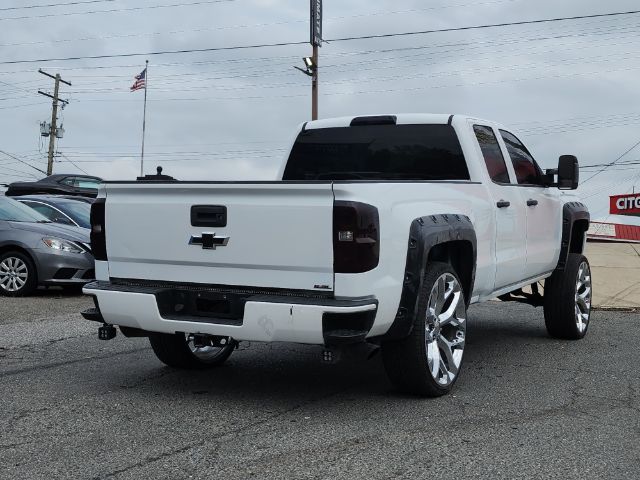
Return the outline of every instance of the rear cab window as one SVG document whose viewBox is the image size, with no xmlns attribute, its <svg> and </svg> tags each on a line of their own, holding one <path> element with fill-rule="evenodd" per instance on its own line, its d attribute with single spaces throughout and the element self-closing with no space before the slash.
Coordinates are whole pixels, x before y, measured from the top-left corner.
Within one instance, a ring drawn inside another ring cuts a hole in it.
<svg viewBox="0 0 640 480">
<path fill-rule="evenodd" d="M 530 185 L 543 186 L 542 175 L 542 171 L 535 161 L 533 157 L 519 139 L 509 132 L 500 129 L 500 133 L 512 162 L 518 184 L 523 185 Z"/>
<path fill-rule="evenodd" d="M 408 180 L 423 181 L 470 180 L 470 174 L 456 133 L 452 126 L 441 124 L 411 124 L 407 125 L 368 125 L 304 130 L 298 136 L 291 151 L 283 176 L 283 180 Z"/>
<path fill-rule="evenodd" d="M 476 138 L 481 149 L 488 172 L 491 180 L 497 183 L 510 184 L 510 179 L 505 160 L 497 138 L 492 128 L 487 126 L 479 125 L 474 125 L 473 127 Z"/>
</svg>

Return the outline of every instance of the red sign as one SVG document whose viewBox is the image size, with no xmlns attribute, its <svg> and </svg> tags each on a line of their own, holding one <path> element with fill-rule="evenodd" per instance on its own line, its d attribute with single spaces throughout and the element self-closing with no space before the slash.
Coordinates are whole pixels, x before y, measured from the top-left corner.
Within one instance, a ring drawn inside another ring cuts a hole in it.
<svg viewBox="0 0 640 480">
<path fill-rule="evenodd" d="M 610 214 L 625 215 L 640 216 L 640 193 L 633 194 L 610 196 Z"/>
</svg>

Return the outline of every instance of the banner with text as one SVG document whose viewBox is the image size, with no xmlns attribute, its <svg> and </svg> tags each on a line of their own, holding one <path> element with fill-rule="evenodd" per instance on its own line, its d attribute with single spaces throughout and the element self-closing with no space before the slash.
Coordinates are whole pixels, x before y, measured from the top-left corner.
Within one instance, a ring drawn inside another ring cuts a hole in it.
<svg viewBox="0 0 640 480">
<path fill-rule="evenodd" d="M 310 3 L 311 7 L 310 28 L 310 43 L 314 46 L 321 47 L 322 41 L 322 0 L 311 0 Z"/>
<path fill-rule="evenodd" d="M 640 193 L 636 193 L 634 194 L 620 195 L 610 196 L 610 214 L 636 216 L 640 216 Z"/>
</svg>

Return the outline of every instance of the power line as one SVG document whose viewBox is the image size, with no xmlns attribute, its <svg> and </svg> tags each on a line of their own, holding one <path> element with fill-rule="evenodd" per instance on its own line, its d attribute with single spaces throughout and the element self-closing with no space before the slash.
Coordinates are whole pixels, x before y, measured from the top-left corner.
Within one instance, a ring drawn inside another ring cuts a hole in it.
<svg viewBox="0 0 640 480">
<path fill-rule="evenodd" d="M 598 35 L 603 36 L 614 35 L 617 31 L 624 30 L 635 32 L 637 28 L 636 24 L 616 27 L 612 26 L 591 28 L 587 30 L 582 28 L 570 33 L 565 32 L 561 35 L 523 38 L 520 34 L 516 40 L 506 41 L 470 41 L 440 44 L 431 44 L 422 46 L 402 47 L 383 49 L 360 50 L 348 52 L 327 53 L 323 57 L 340 57 L 357 56 L 372 54 L 450 47 L 480 48 L 485 45 L 491 46 L 496 45 L 508 45 L 526 42 Z M 167 67 L 187 65 L 207 65 L 225 63 L 245 63 L 268 62 L 273 63 L 274 60 L 282 60 L 288 64 L 291 58 L 289 54 L 288 56 L 277 56 L 211 60 L 191 62 L 175 62 L 155 63 L 153 67 Z M 119 65 L 70 67 L 56 66 L 57 70 L 87 70 L 110 69 L 138 67 L 140 64 L 117 64 Z M 23 73 L 32 73 L 31 69 L 0 72 L 0 75 Z M 129 77 L 129 74 L 112 75 L 93 76 L 95 78 L 116 77 Z M 500 35 L 492 38 L 513 37 L 513 33 L 506 35 Z M 89 79 L 91 76 L 83 76 Z M 604 33 L 593 33 L 601 31 Z"/>
<path fill-rule="evenodd" d="M 636 162 L 620 163 L 616 164 L 609 167 L 609 171 L 630 170 L 638 170 L 635 168 L 626 168 L 635 165 L 640 165 L 640 161 L 634 161 Z M 580 166 L 581 169 L 586 169 L 597 168 L 608 165 L 606 164 L 602 164 L 598 165 L 588 165 Z"/>
<path fill-rule="evenodd" d="M 37 171 L 46 175 L 46 172 L 34 166 L 14 155 L 8 153 L 2 150 L 0 150 L 0 154 L 1 153 L 28 166 Z"/>
<path fill-rule="evenodd" d="M 609 190 L 613 187 L 618 185 L 627 184 L 630 182 L 634 182 L 636 180 L 626 177 L 616 182 L 608 182 L 602 187 L 594 191 L 587 195 L 582 196 L 582 199 L 585 200 L 599 195 L 603 192 Z"/>
<path fill-rule="evenodd" d="M 54 13 L 30 16 L 12 17 L 8 17 L 0 18 L 0 21 L 34 19 L 56 17 L 65 16 L 99 14 L 135 11 L 164 8 L 191 6 L 199 5 L 223 3 L 235 2 L 237 0 L 201 0 L 196 2 L 144 6 L 112 9 L 87 11 L 81 12 L 70 12 Z"/>
<path fill-rule="evenodd" d="M 16 173 L 23 175 L 24 175 L 23 178 L 27 178 L 26 175 L 28 175 L 32 178 L 34 178 L 38 179 L 39 178 L 35 175 L 28 172 L 23 171 L 8 167 L 7 167 L 3 165 L 3 171 L 5 170 L 9 170 Z M 16 176 L 14 175 L 13 175 L 11 176 Z"/>
<path fill-rule="evenodd" d="M 161 31 L 107 35 L 54 40 L 3 44 L 1 46 L 17 46 L 81 41 L 100 40 L 119 38 L 131 38 L 160 35 L 168 35 L 208 31 L 231 30 L 241 28 L 273 26 L 278 26 L 297 23 L 307 23 L 308 19 L 275 22 L 250 24 L 231 25 L 219 27 L 199 27 L 185 30 Z M 446 5 L 417 9 L 390 11 L 381 11 L 362 14 L 334 17 L 323 20 L 326 23 L 332 23 L 333 21 L 384 15 L 391 15 L 415 13 L 428 11 L 473 6 L 491 5 L 517 2 L 522 0 L 501 0 L 477 3 L 470 3 L 451 5 Z M 93 2 L 76 2 L 79 3 L 98 3 L 104 1 L 115 1 L 113 0 L 93 0 Z M 72 5 L 76 3 L 68 4 L 52 4 L 49 6 L 60 5 Z M 11 7 L 11 9 L 29 8 L 27 7 Z"/>
<path fill-rule="evenodd" d="M 633 171 L 637 172 L 640 170 L 638 167 L 620 168 L 616 167 L 618 166 L 614 166 L 610 168 L 609 171 L 619 172 L 620 171 Z M 637 164 L 640 165 L 640 163 Z"/>
<path fill-rule="evenodd" d="M 17 85 L 4 81 L 0 80 L 0 84 L 2 84 L 10 87 L 14 89 L 14 91 L 24 92 L 29 94 L 30 96 L 32 93 L 31 91 Z"/>
<path fill-rule="evenodd" d="M 10 11 L 26 9 L 45 8 L 61 6 L 69 6 L 85 4 L 106 3 L 110 2 L 114 2 L 116 0 L 85 0 L 81 1 L 76 1 L 64 3 L 43 4 L 37 5 L 18 6 L 10 7 L 6 7 L 0 8 L 0 11 Z"/>
<path fill-rule="evenodd" d="M 20 108 L 34 106 L 41 106 L 46 104 L 46 102 L 38 102 L 36 103 L 32 103 L 22 104 L 7 106 L 0 107 L 0 110 Z"/>
<path fill-rule="evenodd" d="M 163 79 L 157 81 L 156 85 L 162 87 L 168 87 L 172 90 L 155 89 L 157 91 L 189 91 L 202 89 L 202 83 L 209 81 L 241 79 L 263 79 L 269 76 L 277 76 L 287 74 L 282 69 L 276 70 L 261 70 L 260 73 L 232 74 L 220 76 L 208 76 L 203 72 L 180 73 L 163 75 Z M 412 60 L 416 58 L 434 58 L 430 55 L 426 57 L 421 54 L 378 59 L 374 62 L 368 61 L 360 63 L 328 65 L 322 68 L 329 69 L 332 74 L 351 73 L 354 66 L 363 65 L 373 65 L 369 68 L 357 68 L 356 73 L 389 69 L 398 70 L 399 64 L 383 65 L 384 61 Z M 599 56 L 573 57 L 571 62 L 563 61 L 562 65 L 596 63 L 596 60 L 603 62 L 610 62 L 638 56 L 637 51 L 631 52 L 622 52 L 613 56 L 611 54 Z M 118 87 L 95 87 L 94 81 L 79 85 L 88 87 L 75 90 L 69 93 L 103 93 L 114 92 L 127 94 L 128 90 Z M 539 68 L 558 65 L 558 62 L 535 62 L 531 63 L 512 65 L 498 69 L 492 69 L 490 73 L 518 70 L 524 67 Z M 258 84 L 245 84 L 239 87 L 234 84 L 227 88 L 220 84 L 215 89 L 226 90 L 236 90 L 250 88 L 262 88 L 266 86 L 284 86 L 295 85 L 304 86 L 299 82 L 290 82 L 270 85 L 263 82 Z M 485 72 L 485 67 L 478 67 L 473 69 L 442 71 L 429 74 L 429 78 L 465 73 Z M 196 87 L 182 88 L 176 89 L 171 86 L 176 84 L 184 85 L 183 76 L 193 77 L 201 85 Z M 421 62 L 420 67 L 444 64 L 454 62 L 459 62 L 459 58 L 447 61 Z M 122 80 L 102 81 L 101 84 L 113 84 L 122 85 Z M 338 84 L 348 82 L 354 79 L 344 79 L 340 80 L 333 80 L 330 84 Z M 531 55 L 547 53 L 548 51 L 527 52 Z M 474 60 L 484 56 L 483 52 L 474 55 Z M 403 79 L 416 78 L 416 74 L 411 77 L 403 77 Z M 418 78 L 422 78 L 422 74 L 418 74 Z M 124 78 L 130 78 L 129 74 Z"/>
<path fill-rule="evenodd" d="M 640 145 L 640 139 L 637 142 L 622 154 L 613 161 L 606 165 L 596 172 L 591 176 L 581 183 L 581 187 L 583 185 L 615 164 L 625 156 L 633 150 Z"/>
<path fill-rule="evenodd" d="M 89 175 L 89 173 L 79 166 L 65 155 L 64 153 L 59 152 L 57 153 L 61 156 L 78 169 L 82 172 L 87 175 Z"/>
<path fill-rule="evenodd" d="M 58 58 L 42 59 L 18 60 L 0 62 L 0 65 L 7 64 L 40 63 L 41 62 L 60 61 L 83 60 L 89 60 L 113 58 L 122 58 L 144 56 L 152 56 L 170 54 L 199 53 L 217 51 L 239 50 L 261 48 L 301 45 L 309 43 L 306 41 L 273 43 L 267 44 L 259 44 L 239 46 L 220 47 L 195 49 L 169 50 L 141 53 L 109 54 L 102 55 L 84 56 Z"/>
<path fill-rule="evenodd" d="M 462 27 L 456 27 L 418 31 L 384 34 L 379 34 L 360 36 L 345 37 L 327 40 L 324 40 L 329 43 L 333 42 L 357 40 L 385 38 L 404 36 L 409 36 L 436 33 L 473 30 L 492 28 L 547 23 L 562 21 L 567 21 L 592 18 L 598 18 L 637 14 L 640 13 L 640 10 L 622 12 L 614 12 L 603 14 L 598 14 L 564 17 L 560 17 L 545 19 L 509 22 Z"/>
<path fill-rule="evenodd" d="M 637 125 L 640 121 L 640 114 L 628 114 L 624 115 L 613 115 L 602 117 L 591 117 L 591 120 L 586 119 L 580 121 L 556 123 L 550 122 L 548 126 L 540 126 L 528 128 L 517 128 L 520 132 L 530 136 L 555 134 L 596 129 Z"/>
<path fill-rule="evenodd" d="M 325 92 L 323 96 L 354 95 L 363 95 L 387 93 L 398 93 L 420 91 L 443 88 L 451 88 L 475 86 L 486 86 L 497 85 L 506 83 L 539 80 L 553 78 L 568 78 L 587 75 L 593 75 L 608 74 L 613 72 L 630 71 L 640 68 L 640 66 L 635 66 L 631 67 L 583 72 L 575 72 L 567 74 L 544 75 L 478 82 L 458 83 L 447 83 L 435 85 L 424 85 L 413 87 L 370 90 L 342 91 L 335 91 Z M 196 101 L 200 102 L 204 100 L 209 101 L 258 100 L 267 98 L 271 99 L 296 98 L 307 97 L 305 93 L 300 94 L 264 95 L 248 95 L 229 97 L 215 97 L 209 96 L 165 98 L 157 98 L 148 101 L 150 102 Z M 90 98 L 82 100 L 84 102 L 96 102 L 125 103 L 137 102 L 135 99 L 122 99 Z M 387 84 L 389 79 L 406 79 L 409 77 L 400 75 L 393 77 L 385 77 L 385 79 L 374 79 L 377 81 L 385 81 Z M 418 75 L 411 78 L 423 78 Z"/>
<path fill-rule="evenodd" d="M 475 30 L 546 23 L 596 18 L 621 16 L 639 14 L 640 10 L 617 12 L 577 16 L 561 17 L 554 18 L 501 23 L 427 30 L 347 37 L 331 39 L 324 39 L 327 43 L 348 41 L 410 36 L 437 33 Z M 91 60 L 113 58 L 126 58 L 142 56 L 153 56 L 171 54 L 200 53 L 208 52 L 238 50 L 302 45 L 309 43 L 306 41 L 268 43 L 248 45 L 172 50 L 163 50 L 148 52 L 95 55 L 68 57 L 41 59 L 13 60 L 0 62 L 0 65 L 60 61 Z M 236 1 L 234 0 L 215 0 L 219 1 Z"/>
</svg>

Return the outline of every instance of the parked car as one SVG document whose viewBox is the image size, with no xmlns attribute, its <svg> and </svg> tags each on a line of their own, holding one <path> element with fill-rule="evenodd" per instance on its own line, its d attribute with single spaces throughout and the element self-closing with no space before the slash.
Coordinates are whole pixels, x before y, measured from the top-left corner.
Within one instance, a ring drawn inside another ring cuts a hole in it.
<svg viewBox="0 0 640 480">
<path fill-rule="evenodd" d="M 494 122 L 460 115 L 409 114 L 328 119 L 303 124 L 274 182 L 138 181 L 105 182 L 92 209 L 92 244 L 96 258 L 97 281 L 85 286 L 84 292 L 94 297 L 96 308 L 83 312 L 85 318 L 101 322 L 99 338 L 113 339 L 116 324 L 125 336 L 147 336 L 157 357 L 168 366 L 193 369 L 218 366 L 230 356 L 238 341 L 291 342 L 324 345 L 323 360 L 332 361 L 344 348 L 379 348 L 388 377 L 400 390 L 423 396 L 439 396 L 451 390 L 461 370 L 467 337 L 467 305 L 497 298 L 544 307 L 545 324 L 550 337 L 575 340 L 584 337 L 589 326 L 592 290 L 589 262 L 583 253 L 590 216 L 586 206 L 574 195 L 562 191 L 578 188 L 578 162 L 574 156 L 560 156 L 557 169 L 542 171 L 524 144 L 507 128 Z"/>
<path fill-rule="evenodd" d="M 40 285 L 74 287 L 80 287 L 95 278 L 94 267 L 94 258 L 91 252 L 88 230 L 82 228 L 53 223 L 33 209 L 17 201 L 7 197 L 0 197 L 0 294 L 10 296 L 22 296 L 30 294 Z"/>
<path fill-rule="evenodd" d="M 29 195 L 25 196 L 12 197 L 16 200 L 32 208 L 40 213 L 53 222 L 68 225 L 89 229 L 90 227 L 90 210 L 91 200 L 85 197 L 57 196 L 49 195 L 45 196 Z M 78 198 L 83 198 L 83 200 L 78 200 Z"/>
<path fill-rule="evenodd" d="M 101 178 L 92 176 L 68 174 L 55 174 L 34 182 L 16 182 L 9 184 L 5 195 L 10 196 L 15 196 L 35 194 L 41 195 L 46 194 L 69 195 L 75 196 L 94 197 L 97 195 L 97 189 L 102 180 Z"/>
</svg>

